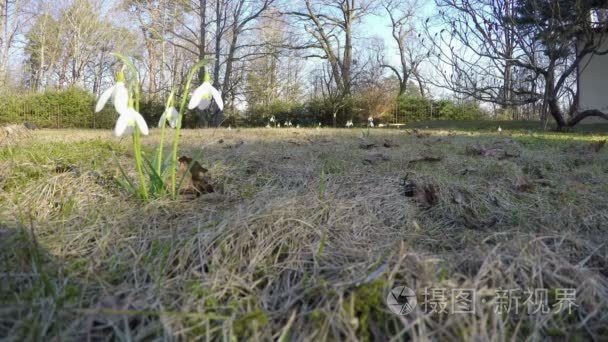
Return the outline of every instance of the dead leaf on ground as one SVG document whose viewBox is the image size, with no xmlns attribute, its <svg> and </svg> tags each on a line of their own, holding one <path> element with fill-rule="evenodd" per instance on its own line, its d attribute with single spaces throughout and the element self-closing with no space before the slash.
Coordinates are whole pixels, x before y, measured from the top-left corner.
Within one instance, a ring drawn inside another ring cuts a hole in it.
<svg viewBox="0 0 608 342">
<path fill-rule="evenodd" d="M 477 172 L 477 169 L 471 167 L 467 167 L 461 171 L 460 174 L 463 175 L 471 174 Z"/>
<path fill-rule="evenodd" d="M 369 155 L 364 158 L 363 163 L 369 165 L 375 165 L 381 162 L 389 161 L 390 159 L 389 157 L 384 155 L 380 153 L 375 153 Z"/>
<path fill-rule="evenodd" d="M 477 156 L 492 157 L 496 157 L 501 160 L 509 158 L 516 158 L 520 156 L 519 152 L 512 149 L 503 148 L 499 147 L 486 148 L 485 146 L 481 145 L 467 145 L 466 148 L 466 154 L 471 155 Z"/>
<path fill-rule="evenodd" d="M 423 156 L 419 158 L 418 158 L 408 161 L 408 164 L 413 164 L 421 162 L 438 162 L 442 160 L 442 157 L 436 156 Z"/>
<path fill-rule="evenodd" d="M 197 197 L 203 194 L 212 193 L 215 191 L 211 183 L 211 178 L 207 175 L 208 171 L 206 168 L 202 167 L 198 161 L 193 161 L 193 159 L 187 156 L 183 156 L 178 159 L 180 164 L 178 171 L 178 179 L 184 179 L 182 189 L 180 190 L 180 194 L 188 196 L 195 196 Z M 184 173 L 189 170 L 189 176 Z"/>
<path fill-rule="evenodd" d="M 485 220 L 478 217 L 476 213 L 469 207 L 465 207 L 461 216 L 462 224 L 468 228 L 477 230 L 481 230 L 494 227 L 498 223 L 498 219 L 495 217 L 490 218 Z"/>
<path fill-rule="evenodd" d="M 75 172 L 77 171 L 77 167 L 73 165 L 69 165 L 61 163 L 58 163 L 55 168 L 55 173 L 60 173 Z"/>
<path fill-rule="evenodd" d="M 430 184 L 426 184 L 418 185 L 415 181 L 408 179 L 408 176 L 406 176 L 403 183 L 404 189 L 404 195 L 407 197 L 413 198 L 417 203 L 423 207 L 428 208 L 432 207 L 438 203 L 438 190 L 436 185 Z"/>
<path fill-rule="evenodd" d="M 387 148 L 398 147 L 400 146 L 394 143 L 390 140 L 385 140 L 383 144 L 383 147 Z"/>
<path fill-rule="evenodd" d="M 371 149 L 376 147 L 376 144 L 365 140 L 362 140 L 359 145 L 359 148 L 367 150 Z"/>
<path fill-rule="evenodd" d="M 518 177 L 514 184 L 516 190 L 522 192 L 530 192 L 534 187 L 534 183 L 530 181 L 528 177 L 524 176 L 520 177 Z"/>
<path fill-rule="evenodd" d="M 436 186 L 431 184 L 425 184 L 417 189 L 414 198 L 421 206 L 428 208 L 432 207 L 438 203 L 438 190 Z"/>
<path fill-rule="evenodd" d="M 472 155 L 484 156 L 486 157 L 497 156 L 501 155 L 503 151 L 499 149 L 495 148 L 486 148 L 483 146 L 472 145 L 468 145 L 467 147 L 466 145 L 466 150 L 467 154 Z"/>
<path fill-rule="evenodd" d="M 224 140 L 223 139 L 219 139 L 218 142 L 218 144 L 220 144 L 224 143 Z"/>
<path fill-rule="evenodd" d="M 245 141 L 241 140 L 239 141 L 233 145 L 228 145 L 224 147 L 227 149 L 237 148 L 243 145 Z"/>
</svg>

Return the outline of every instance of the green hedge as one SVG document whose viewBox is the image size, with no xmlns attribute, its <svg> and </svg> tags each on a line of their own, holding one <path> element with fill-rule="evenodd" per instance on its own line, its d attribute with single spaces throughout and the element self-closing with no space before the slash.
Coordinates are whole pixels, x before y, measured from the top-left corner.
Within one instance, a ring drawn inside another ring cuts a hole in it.
<svg viewBox="0 0 608 342">
<path fill-rule="evenodd" d="M 95 96 L 87 91 L 73 87 L 65 90 L 50 90 L 39 93 L 28 93 L 24 91 L 21 95 L 16 91 L 7 92 L 0 95 L 0 124 L 28 123 L 33 124 L 41 128 L 109 128 L 113 127 L 117 115 L 110 105 L 100 113 L 94 113 Z"/>
<path fill-rule="evenodd" d="M 24 123 L 29 123 L 41 128 L 93 128 L 112 129 L 118 116 L 110 102 L 100 113 L 94 113 L 96 98 L 94 94 L 79 88 L 73 87 L 63 90 L 48 90 L 44 92 L 36 93 L 24 91 L 20 93 L 16 90 L 0 93 L 0 125 Z M 164 108 L 164 104 L 151 101 L 141 101 L 140 106 L 140 111 L 150 127 L 156 126 Z"/>
<path fill-rule="evenodd" d="M 485 114 L 477 102 L 469 101 L 434 100 L 417 96 L 402 96 L 397 99 L 397 104 L 399 120 L 405 123 L 435 119 L 444 120 L 477 120 L 483 117 Z"/>
</svg>

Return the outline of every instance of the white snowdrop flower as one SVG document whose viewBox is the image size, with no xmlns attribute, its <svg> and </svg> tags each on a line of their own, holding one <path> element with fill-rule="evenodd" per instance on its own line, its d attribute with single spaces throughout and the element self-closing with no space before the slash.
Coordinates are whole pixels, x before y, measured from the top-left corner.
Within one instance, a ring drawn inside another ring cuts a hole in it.
<svg viewBox="0 0 608 342">
<path fill-rule="evenodd" d="M 271 123 L 275 123 L 276 121 L 274 114 L 272 117 L 271 115 L 270 121 Z"/>
<path fill-rule="evenodd" d="M 348 120 L 346 123 L 346 127 L 349 128 L 350 128 L 354 125 L 353 124 L 352 120 Z"/>
<path fill-rule="evenodd" d="M 280 122 L 278 125 L 277 123 L 277 127 L 280 128 L 281 126 Z"/>
<path fill-rule="evenodd" d="M 166 120 L 169 124 L 171 128 L 176 128 L 179 114 L 176 108 L 174 107 L 168 107 L 163 114 L 162 114 L 158 124 L 158 128 L 162 127 L 163 120 Z"/>
<path fill-rule="evenodd" d="M 96 113 L 101 111 L 111 97 L 114 105 L 115 109 L 119 114 L 123 114 L 127 111 L 129 98 L 128 97 L 128 92 L 124 82 L 124 75 L 120 81 L 121 75 L 116 78 L 119 79 L 115 84 L 106 90 L 100 95 L 95 108 Z"/>
<path fill-rule="evenodd" d="M 140 114 L 132 108 L 128 108 L 125 112 L 120 115 L 116 123 L 114 131 L 115 134 L 118 138 L 126 133 L 132 133 L 137 126 L 142 134 L 146 135 L 150 134 L 149 133 L 148 127 L 142 115 Z"/>
<path fill-rule="evenodd" d="M 198 107 L 201 110 L 207 109 L 211 103 L 212 98 L 215 101 L 219 109 L 223 110 L 224 103 L 221 97 L 221 93 L 215 88 L 211 84 L 209 81 L 209 75 L 205 74 L 203 82 L 193 93 L 189 102 L 188 107 L 191 110 Z"/>
<path fill-rule="evenodd" d="M 499 125 L 498 130 L 499 133 L 502 132 L 502 129 Z"/>
<path fill-rule="evenodd" d="M 229 132 L 230 131 L 232 130 L 231 125 L 228 126 L 228 127 Z"/>
<path fill-rule="evenodd" d="M 297 123 L 296 128 L 299 129 L 300 127 L 299 123 L 298 125 Z"/>
</svg>

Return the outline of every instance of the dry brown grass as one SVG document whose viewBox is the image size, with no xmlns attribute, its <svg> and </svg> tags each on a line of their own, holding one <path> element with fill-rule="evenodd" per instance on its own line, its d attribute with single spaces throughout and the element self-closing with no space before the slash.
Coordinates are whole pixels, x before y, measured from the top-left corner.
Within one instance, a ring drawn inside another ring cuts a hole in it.
<svg viewBox="0 0 608 342">
<path fill-rule="evenodd" d="M 35 137 L 0 152 L 0 336 L 10 340 L 155 340 L 247 340 L 486 340 L 490 341 L 559 339 L 600 340 L 608 339 L 608 250 L 606 237 L 608 212 L 608 150 L 592 151 L 589 146 L 601 136 L 525 133 L 509 135 L 439 131 L 374 130 L 364 139 L 360 130 L 246 129 L 183 131 L 182 154 L 197 156 L 210 171 L 217 192 L 189 201 L 154 200 L 144 205 L 127 196 L 111 179 L 119 174 L 109 151 L 113 150 L 127 166 L 131 161 L 126 140 L 116 144 L 108 131 L 36 131 Z M 410 316 L 393 315 L 384 303 L 389 290 L 398 284 L 416 288 L 420 304 L 424 288 L 474 288 L 480 297 L 474 314 L 437 314 L 425 312 L 421 304 Z M 553 304 L 557 288 L 577 289 L 576 307 L 572 313 L 502 314 L 495 313 L 499 289 L 546 289 Z M 405 197 L 404 182 L 434 191 L 432 204 L 421 197 Z M 485 150 L 494 149 L 509 153 L 484 156 L 470 153 L 471 147 Z M 159 136 L 155 131 L 143 143 L 154 145 Z M 361 142 L 375 147 L 360 149 Z"/>
</svg>

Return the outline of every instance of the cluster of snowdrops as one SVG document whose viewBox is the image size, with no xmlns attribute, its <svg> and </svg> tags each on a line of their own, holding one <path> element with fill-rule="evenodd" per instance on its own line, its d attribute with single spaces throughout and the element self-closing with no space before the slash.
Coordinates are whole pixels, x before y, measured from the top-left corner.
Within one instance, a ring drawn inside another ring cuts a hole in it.
<svg viewBox="0 0 608 342">
<path fill-rule="evenodd" d="M 116 75 L 115 84 L 100 95 L 95 110 L 100 112 L 111 98 L 115 109 L 119 115 L 115 125 L 114 132 L 116 136 L 131 134 L 133 139 L 133 147 L 136 166 L 139 179 L 139 185 L 130 179 L 121 167 L 123 179 L 119 180 L 122 185 L 143 200 L 147 201 L 151 196 L 157 197 L 167 194 L 167 190 L 174 199 L 182 179 L 177 179 L 177 156 L 182 118 L 186 109 L 186 102 L 188 109 L 198 108 L 203 111 L 214 101 L 220 110 L 224 109 L 220 92 L 210 84 L 208 74 L 204 73 L 203 82 L 191 95 L 188 102 L 193 76 L 210 61 L 203 60 L 194 65 L 190 71 L 185 85 L 180 93 L 183 94 L 177 108 L 176 87 L 173 88 L 166 102 L 165 109 L 159 122 L 161 137 L 157 152 L 152 159 L 142 153 L 141 144 L 141 134 L 148 135 L 149 131 L 147 123 L 139 111 L 139 75 L 135 66 L 126 56 L 115 53 L 113 55 L 121 61 L 123 65 Z M 165 138 L 165 130 L 168 123 L 173 130 L 173 147 L 169 162 L 163 162 L 163 145 Z"/>
</svg>

